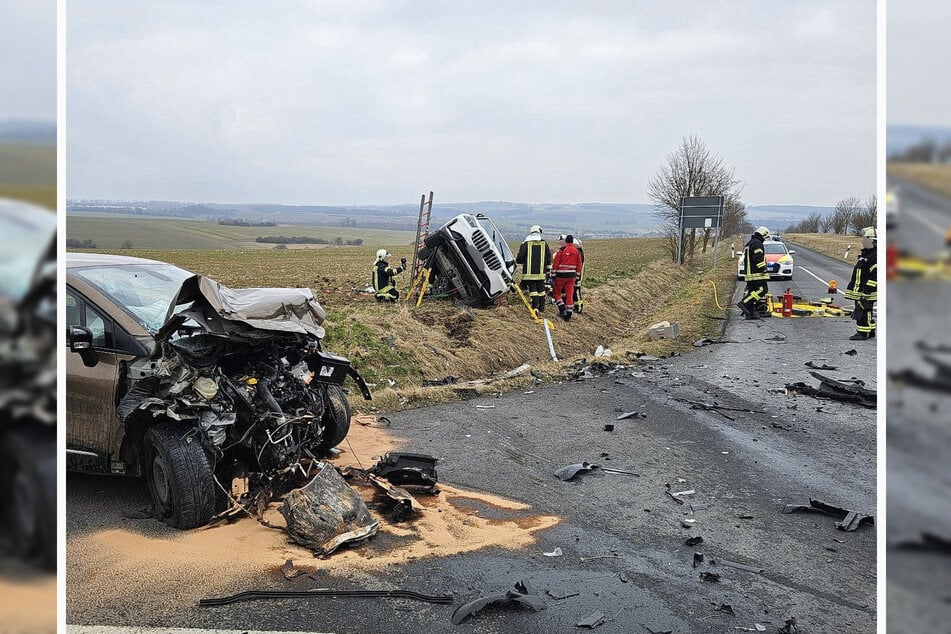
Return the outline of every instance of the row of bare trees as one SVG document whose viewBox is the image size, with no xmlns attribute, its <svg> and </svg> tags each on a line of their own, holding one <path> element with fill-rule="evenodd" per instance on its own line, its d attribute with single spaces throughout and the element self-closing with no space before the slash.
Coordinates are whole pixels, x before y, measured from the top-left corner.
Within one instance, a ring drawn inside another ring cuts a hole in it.
<svg viewBox="0 0 951 634">
<path fill-rule="evenodd" d="M 668 239 L 667 245 L 672 261 L 677 262 L 679 242 L 683 242 L 680 251 L 680 263 L 692 259 L 699 244 L 702 254 L 706 252 L 712 233 L 712 229 L 688 229 L 678 236 L 681 198 L 685 196 L 724 196 L 724 211 L 720 235 L 728 236 L 753 230 L 746 218 L 746 207 L 740 198 L 743 184 L 735 177 L 735 169 L 727 166 L 719 156 L 710 152 L 698 136 L 692 135 L 683 138 L 680 145 L 665 158 L 665 162 L 648 183 L 647 192 L 653 204 L 653 213 L 660 221 L 664 232 Z"/>
<path fill-rule="evenodd" d="M 877 196 L 873 194 L 864 204 L 858 197 L 852 196 L 839 201 L 832 212 L 824 215 L 819 212 L 814 212 L 799 222 L 789 226 L 784 232 L 791 233 L 806 233 L 859 234 L 863 228 L 877 226 Z"/>
</svg>

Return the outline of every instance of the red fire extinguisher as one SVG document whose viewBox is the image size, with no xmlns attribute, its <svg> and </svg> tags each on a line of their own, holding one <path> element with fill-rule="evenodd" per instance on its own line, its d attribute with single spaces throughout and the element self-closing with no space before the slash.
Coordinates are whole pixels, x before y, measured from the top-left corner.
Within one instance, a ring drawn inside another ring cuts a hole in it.
<svg viewBox="0 0 951 634">
<path fill-rule="evenodd" d="M 897 246 L 893 241 L 886 246 L 886 276 L 889 280 L 894 279 L 897 273 L 897 269 L 899 256 L 899 251 Z"/>
<path fill-rule="evenodd" d="M 787 289 L 783 296 L 782 301 L 782 317 L 792 317 L 793 298 L 793 294 L 791 293 L 791 289 L 787 288 Z"/>
</svg>

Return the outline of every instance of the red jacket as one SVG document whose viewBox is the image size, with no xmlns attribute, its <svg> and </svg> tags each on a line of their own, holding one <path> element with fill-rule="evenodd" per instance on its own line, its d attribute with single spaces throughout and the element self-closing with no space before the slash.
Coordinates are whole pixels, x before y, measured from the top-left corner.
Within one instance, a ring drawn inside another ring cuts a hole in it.
<svg viewBox="0 0 951 634">
<path fill-rule="evenodd" d="M 552 262 L 552 272 L 555 277 L 577 277 L 581 270 L 582 262 L 580 254 L 572 243 L 568 243 L 562 248 L 557 251 Z"/>
</svg>

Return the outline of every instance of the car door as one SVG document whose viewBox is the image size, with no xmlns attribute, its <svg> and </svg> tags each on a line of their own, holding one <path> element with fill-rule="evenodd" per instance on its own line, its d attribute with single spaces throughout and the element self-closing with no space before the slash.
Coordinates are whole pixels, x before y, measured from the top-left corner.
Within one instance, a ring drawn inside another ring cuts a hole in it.
<svg viewBox="0 0 951 634">
<path fill-rule="evenodd" d="M 66 287 L 66 326 L 84 326 L 93 333 L 93 349 L 97 352 L 98 360 L 94 367 L 87 367 L 78 353 L 68 352 L 66 372 L 67 418 L 66 433 L 68 447 L 90 450 L 102 454 L 113 453 L 116 441 L 121 435 L 116 414 L 116 393 L 119 376 L 120 355 L 115 346 L 115 325 L 106 312 L 90 302 L 72 287 Z"/>
</svg>

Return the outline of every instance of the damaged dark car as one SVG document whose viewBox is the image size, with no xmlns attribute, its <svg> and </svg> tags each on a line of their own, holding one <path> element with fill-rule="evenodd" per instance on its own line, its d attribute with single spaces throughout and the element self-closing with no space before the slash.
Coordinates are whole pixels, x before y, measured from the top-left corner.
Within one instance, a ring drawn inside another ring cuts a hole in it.
<svg viewBox="0 0 951 634">
<path fill-rule="evenodd" d="M 344 440 L 350 428 L 350 408 L 343 384 L 349 375 L 366 399 L 371 399 L 366 385 L 347 359 L 321 350 L 325 312 L 309 288 L 233 289 L 170 264 L 138 258 L 93 254 L 66 254 L 67 385 L 67 464 L 70 469 L 144 476 L 151 492 L 154 515 L 169 525 L 183 529 L 194 528 L 233 512 L 257 512 L 268 502 L 307 480 L 324 454 Z"/>
<path fill-rule="evenodd" d="M 56 485 L 56 285 L 55 213 L 17 203 L 0 202 L 0 230 L 6 242 L 0 252 L 0 486 L 4 501 L 0 514 L 3 526 L 0 534 L 6 550 L 15 556 L 50 570 L 56 567 L 57 506 Z"/>
</svg>

